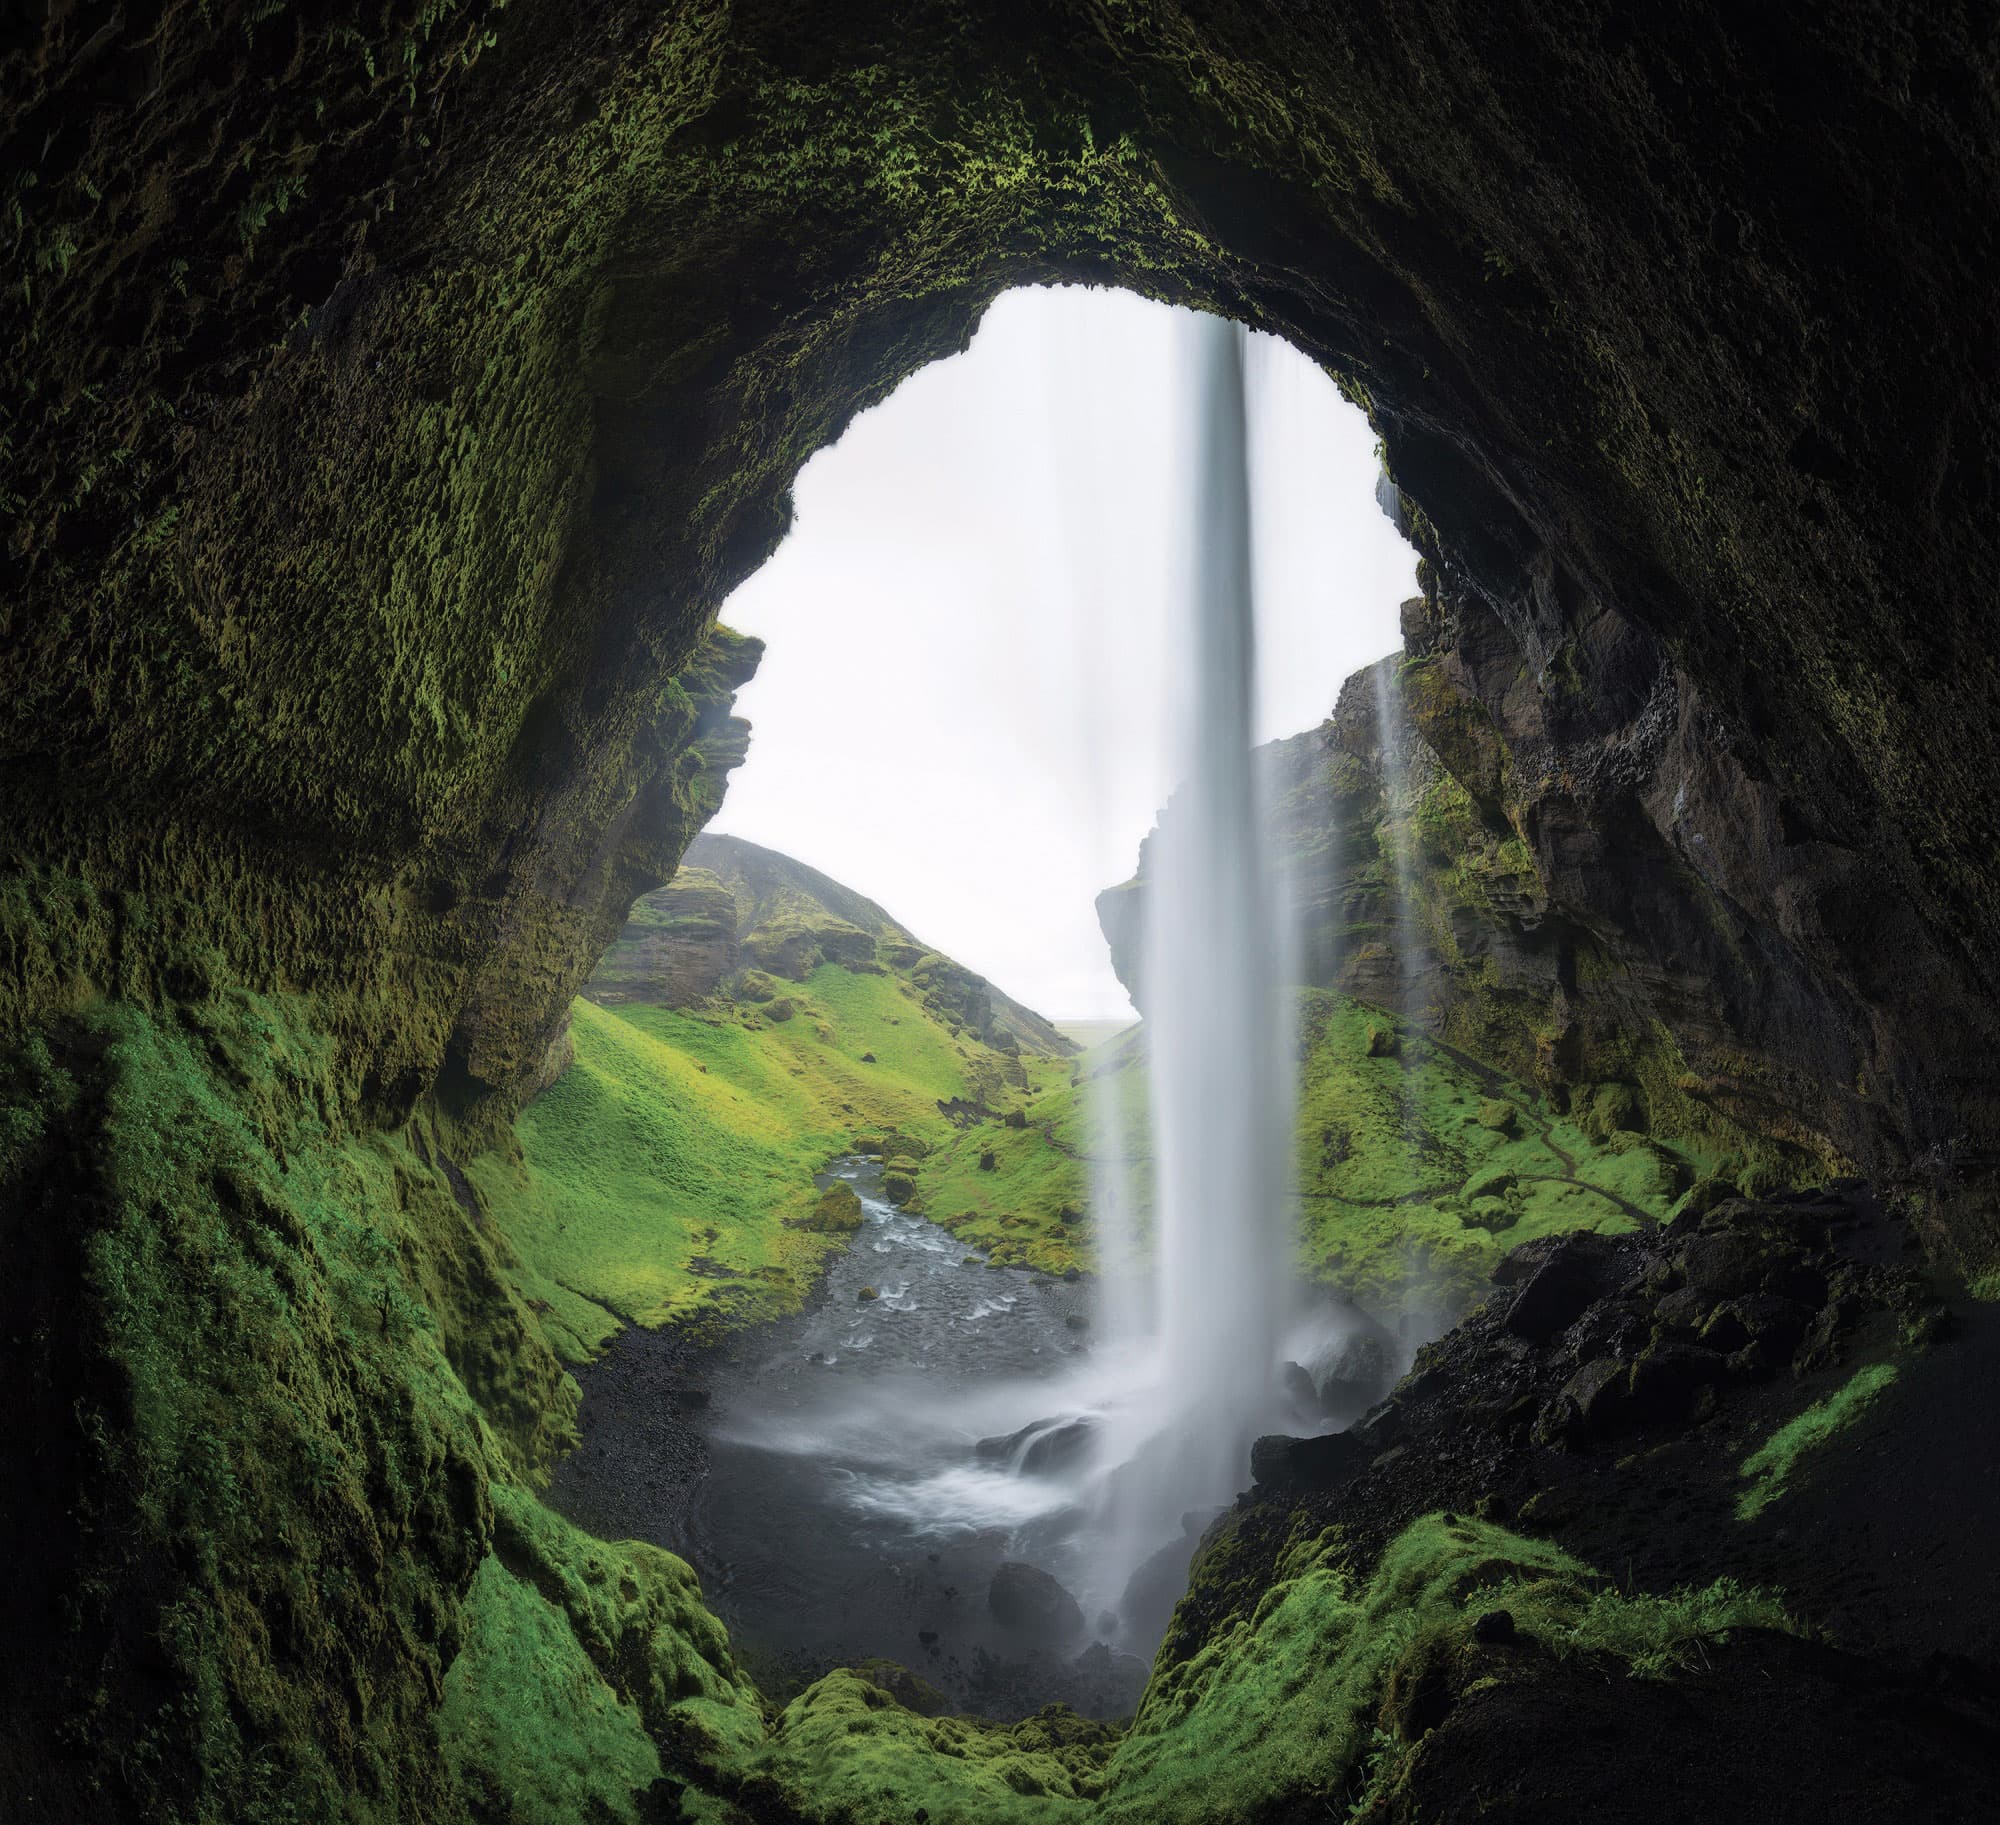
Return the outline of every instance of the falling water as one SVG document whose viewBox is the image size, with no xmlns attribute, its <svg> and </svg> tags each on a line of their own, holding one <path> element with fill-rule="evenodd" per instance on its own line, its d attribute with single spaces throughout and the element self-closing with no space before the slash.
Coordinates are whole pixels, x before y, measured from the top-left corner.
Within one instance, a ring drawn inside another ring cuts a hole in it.
<svg viewBox="0 0 2000 1825">
<path fill-rule="evenodd" d="M 1243 333 L 1209 317 L 1190 324 L 1198 392 L 1182 656 L 1185 712 L 1178 757 L 1182 785 L 1150 846 L 1142 942 L 1154 1189 L 1151 1334 L 1145 1374 L 1108 1417 L 1102 1459 L 1113 1467 L 1104 1546 L 1112 1565 L 1129 1570 L 1184 1536 L 1182 1518 L 1223 1506 L 1247 1481 L 1248 1445 L 1270 1419 L 1288 1264 L 1287 1198 L 1293 1102 L 1288 1024 L 1280 1000 L 1278 904 L 1253 751 L 1255 629 Z"/>
</svg>

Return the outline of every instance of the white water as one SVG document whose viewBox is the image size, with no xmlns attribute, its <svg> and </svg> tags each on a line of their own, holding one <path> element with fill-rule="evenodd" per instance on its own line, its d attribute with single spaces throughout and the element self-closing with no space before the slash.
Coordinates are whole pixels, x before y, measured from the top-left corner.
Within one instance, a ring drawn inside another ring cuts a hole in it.
<svg viewBox="0 0 2000 1825">
<path fill-rule="evenodd" d="M 1278 927 L 1282 907 L 1253 760 L 1256 619 L 1244 333 L 1221 319 L 1196 318 L 1184 332 L 1197 384 L 1179 637 L 1173 648 L 1183 709 L 1178 758 L 1181 786 L 1149 847 L 1142 964 L 1153 1164 L 1152 1250 L 1102 1262 L 1104 1324 L 1130 1381 L 1107 1405 L 1100 1443 L 1094 1588 L 1111 1594 L 1155 1552 L 1185 1538 L 1183 1520 L 1223 1507 L 1248 1481 L 1249 1444 L 1272 1425 L 1290 1258 L 1291 1026 L 1282 970 L 1292 948 Z M 1099 1174 L 1096 1213 L 1122 1235 L 1130 1230 L 1124 1174 Z M 1126 1138 L 1111 1124 L 1097 1142 L 1101 1157 L 1122 1158 Z"/>
<path fill-rule="evenodd" d="M 1253 753 L 1256 634 L 1251 415 L 1242 331 L 1216 318 L 1187 320 L 1179 355 L 1194 381 L 1179 513 L 1185 534 L 1168 670 L 1179 712 L 1176 794 L 1147 853 L 1141 1032 L 1150 1102 L 1142 1134 L 1119 1099 L 1130 1073 L 1106 1068 L 1089 1089 L 1095 1121 L 1091 1223 L 1100 1272 L 1093 1324 L 1069 1307 L 1082 1290 L 988 1274 L 934 1226 L 864 1197 L 870 1224 L 777 1374 L 751 1379 L 715 1421 L 706 1536 L 692 1544 L 724 1576 L 723 1603 L 760 1604 L 801 1641 L 808 1621 L 844 1652 L 908 1653 L 907 1635 L 939 1654 L 993 1646 L 981 1591 L 1000 1558 L 1026 1558 L 1051 1572 L 1079 1599 L 1088 1631 L 1061 1651 L 1096 1635 L 1150 1656 L 1207 1518 L 1250 1484 L 1249 1447 L 1260 1432 L 1317 1430 L 1327 1414 L 1292 1406 L 1279 1388 L 1279 1365 L 1334 1355 L 1345 1323 L 1325 1304 L 1303 1321 L 1293 1305 L 1294 947 Z M 769 1562 L 732 1566 L 720 1542 L 770 1541 Z M 847 1279 L 866 1273 L 882 1297 L 858 1306 Z"/>
</svg>

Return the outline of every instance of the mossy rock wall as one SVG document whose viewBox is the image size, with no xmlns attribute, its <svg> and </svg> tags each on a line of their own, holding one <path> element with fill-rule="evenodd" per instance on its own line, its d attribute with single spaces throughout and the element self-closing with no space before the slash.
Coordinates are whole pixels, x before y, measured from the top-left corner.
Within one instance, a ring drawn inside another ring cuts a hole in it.
<svg viewBox="0 0 2000 1825">
<path fill-rule="evenodd" d="M 386 1120 L 432 1090 L 469 1109 L 519 1087 L 634 891 L 664 879 L 684 835 L 685 758 L 714 690 L 675 696 L 723 596 L 781 537 L 798 465 L 916 365 L 962 346 L 986 300 L 1009 282 L 1084 278 L 1226 310 L 1297 342 L 1373 413 L 1402 515 L 1430 565 L 1410 654 L 1439 662 L 1433 708 L 1477 704 L 1506 745 L 1513 820 L 1556 903 L 1590 929 L 1671 1031 L 1705 1009 L 1673 964 L 1692 935 L 1702 968 L 1737 957 L 1729 1024 L 1775 1107 L 1865 1164 L 1995 1152 L 1991 959 L 2000 953 L 2000 738 L 1984 708 L 1995 665 L 1980 612 L 2000 581 L 1990 477 L 2000 415 L 1980 349 L 1993 253 L 1995 44 L 1974 9 L 1948 7 L 1914 31 L 1896 4 L 1683 9 L 1669 33 L 1604 6 L 1372 3 L 1306 19 L 1258 5 L 1092 7 L 891 0 L 826 10 L 613 1 L 584 35 L 553 0 L 380 9 L 219 3 L 141 28 L 50 7 L 0 52 L 10 278 L 0 308 L 11 376 L 0 448 L 7 584 L 0 757 L 12 789 L 0 1013 L 39 1021 L 106 990 L 159 998 L 210 963 L 256 987 L 308 984 Z"/>
</svg>

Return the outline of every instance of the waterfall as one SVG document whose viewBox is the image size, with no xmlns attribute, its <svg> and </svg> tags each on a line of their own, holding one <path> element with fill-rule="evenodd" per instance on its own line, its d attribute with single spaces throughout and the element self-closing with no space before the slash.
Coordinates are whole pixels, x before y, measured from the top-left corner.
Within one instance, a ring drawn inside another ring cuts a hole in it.
<svg viewBox="0 0 2000 1825">
<path fill-rule="evenodd" d="M 1221 319 L 1198 318 L 1187 327 L 1198 392 L 1177 662 L 1182 669 L 1177 791 L 1150 845 L 1141 953 L 1154 1179 L 1151 1247 L 1144 1259 L 1152 1296 L 1141 1303 L 1151 1326 L 1132 1387 L 1109 1411 L 1100 1461 L 1108 1465 L 1104 1589 L 1157 1554 L 1192 1554 L 1183 1516 L 1204 1517 L 1248 1484 L 1248 1446 L 1270 1424 L 1292 1249 L 1288 1214 L 1295 1103 L 1288 990 L 1280 966 L 1293 948 L 1282 937 L 1266 807 L 1253 757 L 1255 629 L 1244 334 Z"/>
</svg>

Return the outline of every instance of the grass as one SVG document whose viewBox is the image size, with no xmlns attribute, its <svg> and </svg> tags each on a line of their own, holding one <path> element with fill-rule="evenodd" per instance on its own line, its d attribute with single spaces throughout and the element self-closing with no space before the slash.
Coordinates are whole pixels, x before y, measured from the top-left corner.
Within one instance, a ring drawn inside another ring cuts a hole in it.
<svg viewBox="0 0 2000 1825">
<path fill-rule="evenodd" d="M 924 1150 L 946 1146 L 957 1132 L 938 1105 L 952 1100 L 1019 1103 L 1024 1091 L 1007 1081 L 1010 1071 L 1030 1086 L 1064 1081 L 1067 1067 L 1045 1059 L 1008 1060 L 932 1019 L 903 977 L 826 964 L 769 1003 L 714 1004 L 686 1012 L 633 1003 L 613 1011 L 582 1000 L 573 1005 L 574 1065 L 519 1117 L 520 1159 L 489 1153 L 468 1169 L 518 1258 L 517 1282 L 571 1361 L 589 1357 L 624 1323 L 740 1323 L 795 1311 L 840 1241 L 802 1228 L 819 1198 L 813 1175 L 864 1137 L 907 1136 Z M 780 1001 L 791 1009 L 788 1019 L 770 1018 Z"/>
<path fill-rule="evenodd" d="M 1689 1181 L 1708 1169 L 1708 1157 L 1625 1131 L 1595 1140 L 1528 1087 L 1496 1076 L 1381 1011 L 1335 994 L 1312 990 L 1301 995 L 1296 1169 L 1300 1203 L 1299 1266 L 1305 1277 L 1340 1290 L 1379 1316 L 1456 1310 L 1479 1295 L 1500 1255 L 1535 1236 L 1580 1229 L 1616 1232 L 1668 1216 Z M 1136 1034 L 1099 1046 L 1076 1061 L 1076 1081 L 1059 1084 L 1028 1103 L 1024 1129 L 989 1122 L 954 1136 L 917 1175 L 925 1212 L 1004 1262 L 1053 1270 L 1090 1267 L 1090 1225 L 1061 1222 L 1063 1210 L 1088 1211 L 1099 1099 L 1116 1099 L 1134 1166 L 1133 1203 L 1143 1230 L 1153 1201 L 1146 1163 L 1147 1086 L 1142 1039 Z"/>
<path fill-rule="evenodd" d="M 1782 1496 L 1799 1461 L 1855 1422 L 1896 1379 L 1897 1368 L 1887 1363 L 1865 1366 L 1835 1391 L 1805 1409 L 1779 1429 L 1741 1464 L 1741 1475 L 1751 1480 L 1750 1486 L 1739 1495 L 1736 1512 L 1739 1520 L 1751 1521 Z"/>
</svg>

